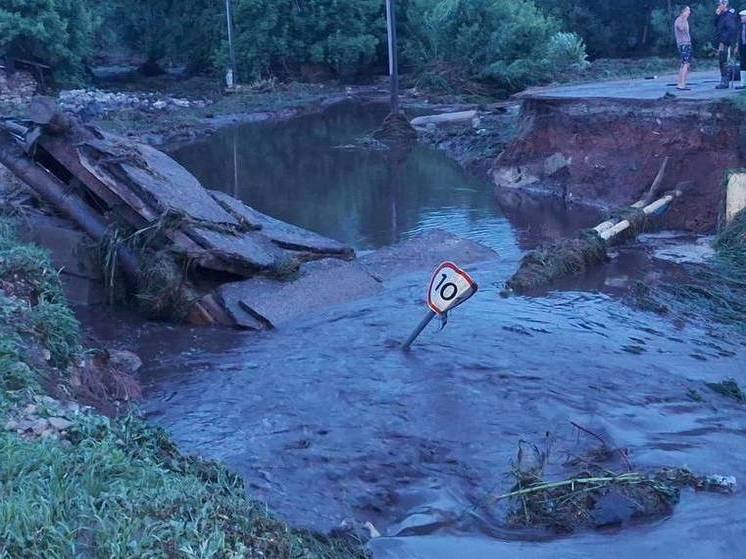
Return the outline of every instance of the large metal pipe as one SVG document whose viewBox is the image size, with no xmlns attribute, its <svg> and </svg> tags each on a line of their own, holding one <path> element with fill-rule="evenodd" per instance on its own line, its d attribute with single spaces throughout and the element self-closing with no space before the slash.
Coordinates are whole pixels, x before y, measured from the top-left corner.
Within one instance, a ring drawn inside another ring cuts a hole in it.
<svg viewBox="0 0 746 559">
<path fill-rule="evenodd" d="M 64 216 L 69 219 L 77 225 L 97 242 L 104 239 L 108 231 L 108 225 L 104 220 L 90 209 L 85 202 L 72 192 L 69 188 L 50 173 L 44 170 L 28 157 L 15 138 L 6 131 L 0 130 L 0 162 L 37 193 L 44 200 L 53 206 Z M 137 257 L 125 247 L 118 245 L 116 249 L 117 260 L 128 279 L 134 284 L 139 272 L 139 262 Z"/>
</svg>

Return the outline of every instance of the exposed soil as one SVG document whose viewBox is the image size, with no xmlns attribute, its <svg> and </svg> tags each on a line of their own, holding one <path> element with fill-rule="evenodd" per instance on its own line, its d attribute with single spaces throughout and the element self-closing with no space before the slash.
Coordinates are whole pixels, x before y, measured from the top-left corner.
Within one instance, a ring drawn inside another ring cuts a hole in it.
<svg viewBox="0 0 746 559">
<path fill-rule="evenodd" d="M 718 101 L 599 99 L 530 99 L 524 100 L 518 137 L 497 159 L 492 170 L 493 180 L 500 189 L 518 188 L 542 190 L 570 201 L 589 203 L 612 208 L 628 206 L 641 198 L 653 181 L 665 156 L 670 162 L 661 190 L 681 189 L 685 194 L 665 217 L 664 223 L 666 227 L 702 233 L 712 232 L 717 228 L 724 203 L 724 178 L 726 170 L 742 166 L 742 113 L 734 104 Z"/>
</svg>

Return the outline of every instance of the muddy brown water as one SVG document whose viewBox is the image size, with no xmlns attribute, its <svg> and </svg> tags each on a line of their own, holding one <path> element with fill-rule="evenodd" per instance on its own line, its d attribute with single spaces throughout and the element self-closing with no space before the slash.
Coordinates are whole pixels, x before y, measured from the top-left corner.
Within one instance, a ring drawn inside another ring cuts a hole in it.
<svg viewBox="0 0 746 559">
<path fill-rule="evenodd" d="M 560 538 L 501 527 L 489 510 L 475 506 L 491 493 L 510 489 L 509 473 L 520 440 L 540 443 L 550 433 L 565 450 L 579 443 L 569 421 L 585 425 L 619 447 L 627 447 L 638 469 L 685 465 L 698 472 L 728 474 L 746 481 L 746 408 L 708 390 L 703 384 L 733 377 L 746 382 L 745 341 L 712 324 L 681 323 L 627 306 L 623 296 L 632 280 L 651 282 L 677 274 L 676 266 L 653 260 L 654 247 L 622 249 L 610 264 L 594 274 L 574 280 L 543 297 L 502 299 L 498 293 L 527 247 L 597 221 L 597 216 L 517 196 L 494 199 L 489 184 L 468 177 L 438 152 L 419 146 L 404 163 L 392 164 L 383 154 L 334 150 L 375 124 L 383 114 L 381 110 L 351 106 L 281 125 L 242 127 L 175 154 L 206 183 L 230 189 L 265 212 L 369 250 L 434 227 L 441 227 L 492 246 L 501 258 L 469 267 L 483 289 L 452 315 L 446 330 L 428 329 L 410 354 L 397 348 L 423 314 L 423 292 L 429 271 L 401 277 L 382 296 L 335 308 L 270 333 L 254 334 L 135 323 L 125 318 L 87 321 L 99 337 L 127 343 L 146 361 L 147 399 L 143 408 L 150 421 L 167 429 L 184 451 L 221 461 L 245 477 L 249 493 L 295 525 L 328 531 L 347 518 L 371 522 L 385 535 L 370 545 L 376 558 L 642 557 L 740 558 L 746 529 L 746 507 L 741 490 L 733 497 L 686 492 L 671 518 Z M 547 467 L 556 475 L 566 474 L 560 451 Z M 231 186 L 234 137 L 237 141 L 238 182 Z M 690 388 L 702 393 L 704 403 L 688 398 Z"/>
</svg>

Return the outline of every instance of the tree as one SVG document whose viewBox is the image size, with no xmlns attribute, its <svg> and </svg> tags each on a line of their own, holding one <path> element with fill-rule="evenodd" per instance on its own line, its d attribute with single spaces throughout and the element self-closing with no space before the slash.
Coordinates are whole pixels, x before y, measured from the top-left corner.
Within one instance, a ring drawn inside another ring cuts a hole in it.
<svg viewBox="0 0 746 559">
<path fill-rule="evenodd" d="M 83 79 L 85 58 L 91 53 L 94 31 L 94 21 L 90 14 L 85 0 L 4 0 L 0 9 L 0 57 L 27 59 L 52 66 L 54 77 L 61 82 L 77 82 Z"/>
<path fill-rule="evenodd" d="M 557 35 L 561 28 L 556 20 L 543 14 L 531 0 L 496 1 L 492 0 L 410 0 L 407 5 L 406 26 L 404 34 L 404 55 L 407 61 L 427 74 L 428 70 L 448 84 L 456 80 L 478 80 L 491 82 L 508 89 L 516 89 L 550 78 L 555 67 L 576 64 L 585 65 L 585 48 L 577 36 L 570 34 Z M 575 60 L 568 60 L 567 55 L 575 56 Z"/>
<path fill-rule="evenodd" d="M 235 13 L 236 43 L 240 74 L 254 78 L 273 74 L 286 75 L 298 73 L 302 65 L 313 64 L 327 67 L 339 75 L 350 76 L 358 73 L 378 60 L 378 47 L 385 34 L 385 20 L 383 12 L 383 2 L 379 0 L 238 0 Z"/>
</svg>

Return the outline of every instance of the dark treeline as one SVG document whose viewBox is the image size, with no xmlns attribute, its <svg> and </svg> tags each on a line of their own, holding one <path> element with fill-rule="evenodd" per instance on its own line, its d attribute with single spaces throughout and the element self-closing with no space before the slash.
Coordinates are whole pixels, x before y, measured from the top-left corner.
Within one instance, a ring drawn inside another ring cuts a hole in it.
<svg viewBox="0 0 746 559">
<path fill-rule="evenodd" d="M 440 80 L 464 79 L 488 82 L 515 89 L 586 64 L 586 51 L 592 58 L 673 55 L 671 25 L 683 4 L 661 0 L 398 0 L 402 63 L 427 77 L 433 86 Z M 36 61 L 52 66 L 58 83 L 85 82 L 87 68 L 99 55 L 126 50 L 140 58 L 143 70 L 152 73 L 169 64 L 184 66 L 189 73 L 223 72 L 227 57 L 224 2 L 217 0 L 3 0 L 0 4 L 0 56 Z M 239 75 L 245 82 L 268 77 L 291 78 L 311 73 L 348 79 L 383 71 L 386 58 L 384 0 L 233 0 Z M 700 54 L 709 52 L 714 5 L 710 0 L 691 2 L 693 34 Z"/>
</svg>

